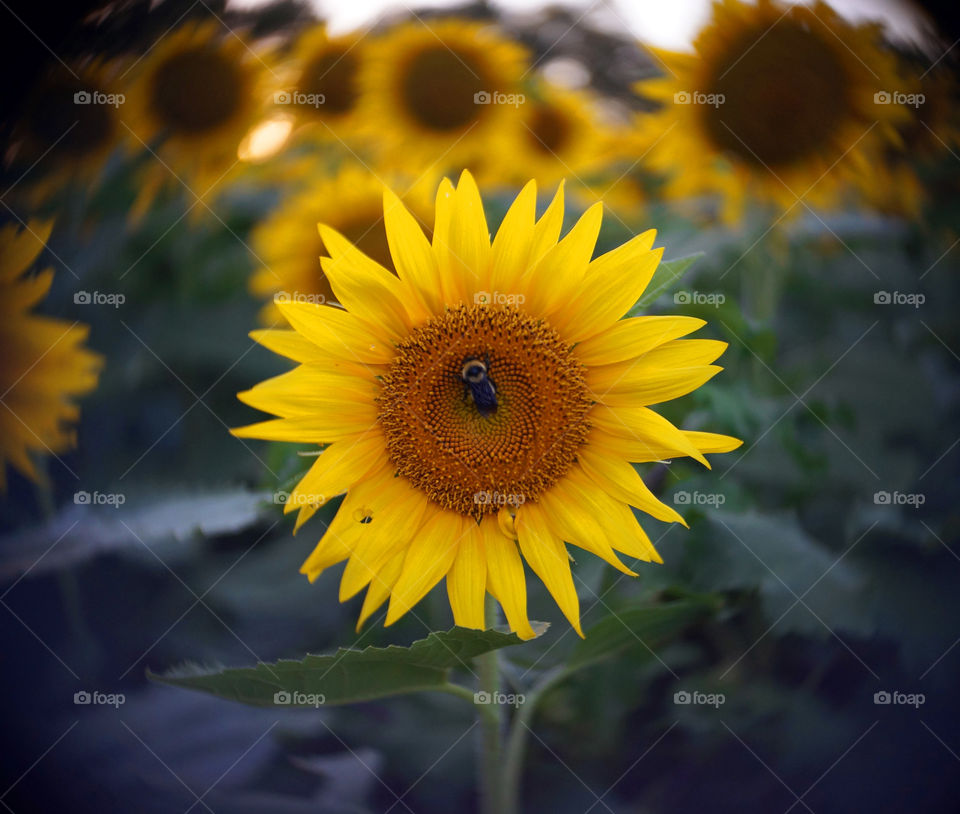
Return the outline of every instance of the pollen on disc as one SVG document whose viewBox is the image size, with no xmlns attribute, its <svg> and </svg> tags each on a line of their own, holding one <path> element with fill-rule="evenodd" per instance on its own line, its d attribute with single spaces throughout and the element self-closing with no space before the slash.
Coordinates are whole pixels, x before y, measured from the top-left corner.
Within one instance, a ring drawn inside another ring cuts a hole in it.
<svg viewBox="0 0 960 814">
<path fill-rule="evenodd" d="M 383 380 L 378 402 L 378 417 L 384 431 L 388 456 L 398 473 L 445 508 L 478 518 L 503 507 L 535 500 L 569 470 L 590 428 L 587 418 L 592 402 L 581 365 L 551 326 L 512 307 L 459 306 L 425 323 L 398 346 L 395 360 Z M 462 375 L 464 360 L 471 356 L 489 362 L 487 374 L 496 389 L 497 411 L 483 416 L 465 391 Z"/>
</svg>

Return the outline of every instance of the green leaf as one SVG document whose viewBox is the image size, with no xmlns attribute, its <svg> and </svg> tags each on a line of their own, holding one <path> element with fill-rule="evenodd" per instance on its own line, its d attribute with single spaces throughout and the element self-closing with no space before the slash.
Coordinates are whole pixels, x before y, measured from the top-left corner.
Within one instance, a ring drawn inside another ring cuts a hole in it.
<svg viewBox="0 0 960 814">
<path fill-rule="evenodd" d="M 661 295 L 674 286 L 696 261 L 705 255 L 702 251 L 691 255 L 660 263 L 643 295 L 627 314 L 628 317 L 641 315 Z"/>
<path fill-rule="evenodd" d="M 653 606 L 649 602 L 628 604 L 586 631 L 585 639 L 578 643 L 567 665 L 567 670 L 575 670 L 611 657 L 629 647 L 649 648 L 670 638 L 715 609 L 717 599 L 710 595 L 698 595 Z"/>
<path fill-rule="evenodd" d="M 105 552 L 120 551 L 138 555 L 172 542 L 171 552 L 184 548 L 181 544 L 192 539 L 239 533 L 273 512 L 270 493 L 252 492 L 240 487 L 212 488 L 196 487 L 189 491 L 179 487 L 168 492 L 156 486 L 148 492 L 141 486 L 140 492 L 122 493 L 76 492 L 72 503 L 67 504 L 44 523 L 17 531 L 0 539 L 0 579 L 29 571 L 32 576 L 72 566 Z M 156 559 L 148 556 L 148 560 L 156 564 Z"/>
<path fill-rule="evenodd" d="M 160 675 L 148 672 L 148 677 L 159 682 L 181 687 L 202 690 L 223 698 L 255 705 L 326 706 L 360 702 L 407 693 L 437 689 L 447 684 L 449 671 L 454 668 L 469 668 L 469 660 L 490 651 L 522 643 L 515 634 L 494 630 L 478 631 L 461 628 L 453 628 L 445 632 L 435 632 L 409 646 L 369 647 L 363 650 L 339 649 L 335 655 L 307 655 L 301 660 L 282 660 L 271 664 L 261 663 L 255 667 L 211 670 L 188 665 Z M 544 623 L 531 623 L 540 636 L 548 626 Z"/>
</svg>

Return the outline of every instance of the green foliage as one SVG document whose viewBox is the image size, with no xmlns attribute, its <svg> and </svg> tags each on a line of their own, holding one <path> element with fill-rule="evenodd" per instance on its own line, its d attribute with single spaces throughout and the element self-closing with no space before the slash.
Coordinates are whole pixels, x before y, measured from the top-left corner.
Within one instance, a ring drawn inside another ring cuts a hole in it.
<svg viewBox="0 0 960 814">
<path fill-rule="evenodd" d="M 447 685 L 451 669 L 470 669 L 469 661 L 489 651 L 519 645 L 522 641 L 514 634 L 492 630 L 482 631 L 454 628 L 444 632 L 435 632 L 407 647 L 369 647 L 363 650 L 340 649 L 333 655 L 308 655 L 300 660 L 283 660 L 250 668 L 221 669 L 211 670 L 189 666 L 158 675 L 150 672 L 150 678 L 170 685 L 202 690 L 227 699 L 255 705 L 290 704 L 309 706 L 348 704 L 415 692 L 440 689 Z M 547 626 L 535 623 L 540 634 Z"/>
<path fill-rule="evenodd" d="M 703 257 L 703 252 L 660 263 L 655 272 L 645 292 L 627 315 L 629 317 L 641 315 L 662 295 L 674 289 L 679 281 L 698 260 Z"/>
<path fill-rule="evenodd" d="M 701 596 L 660 604 L 651 604 L 647 601 L 628 603 L 587 630 L 585 638 L 577 644 L 566 663 L 567 669 L 573 671 L 615 657 L 628 648 L 649 648 L 675 636 L 695 622 L 704 618 L 716 605 L 716 598 L 708 596 Z"/>
</svg>

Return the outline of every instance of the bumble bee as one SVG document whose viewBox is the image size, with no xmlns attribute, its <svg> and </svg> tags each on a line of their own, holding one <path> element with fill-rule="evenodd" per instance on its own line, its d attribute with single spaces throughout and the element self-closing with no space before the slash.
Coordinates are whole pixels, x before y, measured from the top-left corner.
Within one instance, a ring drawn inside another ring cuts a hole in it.
<svg viewBox="0 0 960 814">
<path fill-rule="evenodd" d="M 464 387 L 464 401 L 471 395 L 475 407 L 481 415 L 487 416 L 496 411 L 498 405 L 495 386 L 489 377 L 489 360 L 481 360 L 476 357 L 467 357 L 462 364 L 461 376 Z"/>
</svg>

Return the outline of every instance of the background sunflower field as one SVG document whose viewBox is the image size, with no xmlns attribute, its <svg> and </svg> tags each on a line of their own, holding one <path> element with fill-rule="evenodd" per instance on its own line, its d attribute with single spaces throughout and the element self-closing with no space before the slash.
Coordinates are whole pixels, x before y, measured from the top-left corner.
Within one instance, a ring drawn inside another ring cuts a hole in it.
<svg viewBox="0 0 960 814">
<path fill-rule="evenodd" d="M 519 810 L 535 812 L 956 811 L 960 780 L 960 517 L 956 502 L 960 461 L 960 129 L 957 19 L 949 2 L 681 3 L 673 12 L 689 32 L 679 43 L 656 37 L 665 13 L 622 2 L 377 5 L 363 26 L 342 23 L 350 3 L 85 0 L 60 8 L 1 1 L 0 304 L 0 606 L 3 736 L 0 802 L 10 812 L 477 812 L 475 703 L 431 691 L 336 706 L 248 706 L 152 680 L 178 665 L 243 667 L 347 647 L 405 646 L 454 624 L 442 590 L 388 629 L 379 614 L 356 633 L 360 599 L 337 603 L 337 572 L 310 583 L 298 570 L 335 513 L 326 505 L 295 534 L 283 505 L 312 460 L 299 445 L 238 439 L 228 431 L 255 419 L 235 395 L 287 368 L 248 334 L 284 324 L 277 302 L 334 302 L 318 259 L 326 251 L 315 224 L 322 220 L 392 270 L 382 215 L 382 187 L 394 189 L 429 237 L 438 182 L 472 172 L 494 230 L 524 182 L 536 179 L 543 208 L 563 181 L 568 227 L 595 201 L 605 204 L 597 255 L 652 227 L 671 270 L 644 299 L 645 313 L 702 317 L 703 336 L 728 342 L 723 374 L 662 411 L 669 420 L 744 438 L 741 449 L 716 459 L 712 471 L 680 459 L 641 466 L 644 482 L 690 526 L 643 522 L 664 561 L 630 579 L 585 556 L 573 564 L 586 639 L 576 637 L 541 584 L 530 582 L 529 617 L 552 625 L 536 639 L 504 650 L 510 718 L 517 722 Z"/>
</svg>

